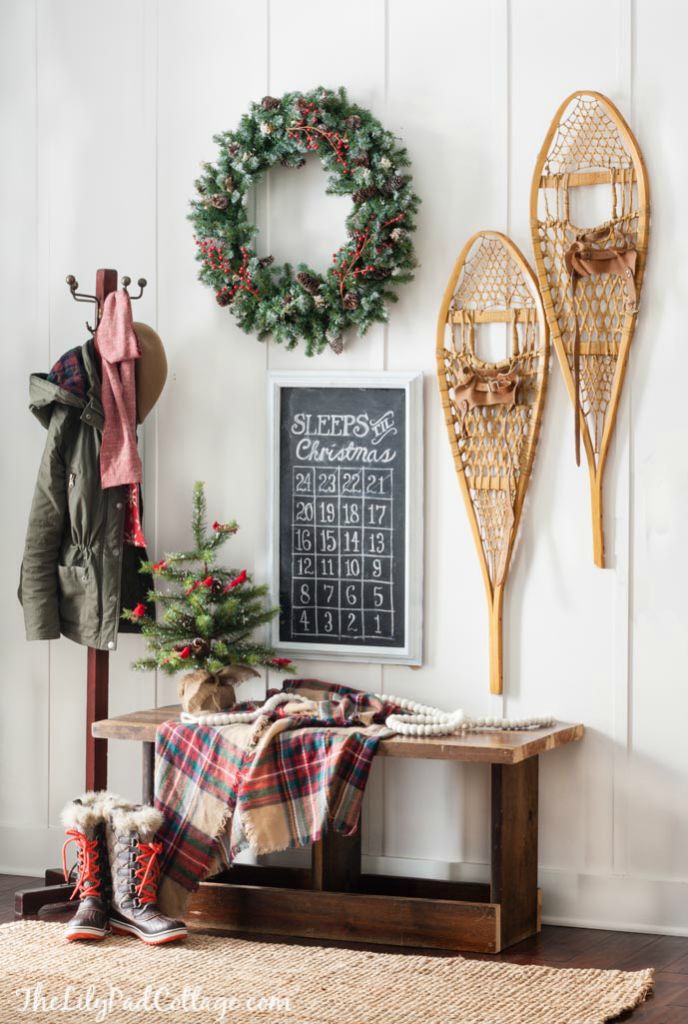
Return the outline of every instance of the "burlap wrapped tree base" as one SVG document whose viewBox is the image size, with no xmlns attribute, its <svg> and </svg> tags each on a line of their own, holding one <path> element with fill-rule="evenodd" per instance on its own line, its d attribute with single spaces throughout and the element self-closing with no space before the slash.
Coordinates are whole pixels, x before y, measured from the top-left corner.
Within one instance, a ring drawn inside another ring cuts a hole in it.
<svg viewBox="0 0 688 1024">
<path fill-rule="evenodd" d="M 252 677 L 256 677 L 260 674 L 249 666 L 227 666 L 213 674 L 200 669 L 183 676 L 179 682 L 178 693 L 184 712 L 197 713 L 202 711 L 219 712 L 236 703 L 234 685 Z"/>
</svg>

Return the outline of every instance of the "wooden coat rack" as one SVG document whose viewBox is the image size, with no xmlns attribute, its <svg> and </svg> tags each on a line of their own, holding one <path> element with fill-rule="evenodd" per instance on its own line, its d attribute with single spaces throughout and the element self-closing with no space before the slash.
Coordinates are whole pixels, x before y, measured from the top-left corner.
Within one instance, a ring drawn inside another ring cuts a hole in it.
<svg viewBox="0 0 688 1024">
<path fill-rule="evenodd" d="M 94 739 L 92 733 L 92 723 L 108 717 L 109 691 L 109 651 L 89 647 L 87 651 L 86 747 L 85 786 L 87 790 L 98 790 L 107 788 L 107 739 Z M 73 275 L 67 276 L 66 281 L 73 298 L 78 302 L 93 302 L 95 307 L 93 328 L 87 321 L 86 326 L 94 337 L 101 318 L 105 299 L 118 288 L 118 274 L 116 270 L 101 268 L 96 271 L 96 285 L 94 294 L 79 293 L 79 283 Z M 147 283 L 143 277 L 138 280 L 139 294 L 131 297 L 134 301 L 140 298 Z M 131 283 L 131 278 L 123 275 L 121 285 L 126 290 Z M 100 359 L 96 346 L 96 357 L 99 365 Z"/>
<path fill-rule="evenodd" d="M 86 744 L 85 790 L 107 789 L 108 763 L 108 742 L 106 738 L 94 738 L 92 727 L 94 722 L 108 717 L 109 693 L 109 651 L 88 647 L 87 652 Z M 45 885 L 38 888 L 20 891 L 15 894 L 15 919 L 38 914 L 42 907 L 63 903 L 69 900 L 73 889 L 73 882 L 65 883 L 60 869 L 47 869 L 45 873 Z M 66 282 L 75 301 L 93 303 L 95 307 L 93 326 L 86 322 L 87 328 L 94 338 L 101 318 L 106 297 L 118 288 L 118 273 L 115 269 L 102 268 L 97 270 L 95 294 L 79 293 L 79 283 L 73 275 L 67 276 Z M 133 300 L 140 298 L 147 283 L 144 278 L 138 278 L 139 295 L 129 296 Z M 123 275 L 121 285 L 126 291 L 131 283 L 131 279 Z M 100 366 L 100 359 L 96 344 L 96 359 Z"/>
</svg>

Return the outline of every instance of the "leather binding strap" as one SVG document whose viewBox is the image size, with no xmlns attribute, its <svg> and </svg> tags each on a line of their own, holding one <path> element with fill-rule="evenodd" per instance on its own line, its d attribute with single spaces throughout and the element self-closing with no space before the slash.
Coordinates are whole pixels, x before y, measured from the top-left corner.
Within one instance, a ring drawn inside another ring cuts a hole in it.
<svg viewBox="0 0 688 1024">
<path fill-rule="evenodd" d="M 467 412 L 477 407 L 503 405 L 514 408 L 519 375 L 513 369 L 508 372 L 485 370 L 478 372 L 472 367 L 464 366 L 457 373 L 457 381 L 454 388 L 456 409 L 461 417 L 462 426 Z"/>
<path fill-rule="evenodd" d="M 452 334 L 455 353 L 453 359 L 454 377 L 454 404 L 463 429 L 467 412 L 477 407 L 500 405 L 514 406 L 519 379 L 516 368 L 518 351 L 518 337 L 515 310 L 511 318 L 512 360 L 509 365 L 475 365 L 474 310 L 455 310 L 453 303 L 449 310 L 460 314 L 461 344 L 457 349 L 453 322 Z"/>
<path fill-rule="evenodd" d="M 592 244 L 609 235 L 608 225 L 588 232 L 580 233 L 564 255 L 565 265 L 571 280 L 571 300 L 574 323 L 574 336 L 572 358 L 573 363 L 574 399 L 574 419 L 576 464 L 580 466 L 580 335 L 575 303 L 577 283 L 580 278 L 603 274 L 618 274 L 624 279 L 627 293 L 625 308 L 626 313 L 635 315 L 638 310 L 635 276 L 637 253 L 635 249 L 618 246 L 609 246 L 605 248 L 594 248 Z"/>
</svg>

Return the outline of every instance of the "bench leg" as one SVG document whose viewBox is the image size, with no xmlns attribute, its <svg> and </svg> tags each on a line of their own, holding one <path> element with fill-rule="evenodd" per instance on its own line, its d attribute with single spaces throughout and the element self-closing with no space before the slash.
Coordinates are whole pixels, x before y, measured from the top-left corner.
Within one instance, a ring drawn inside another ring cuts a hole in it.
<svg viewBox="0 0 688 1024">
<path fill-rule="evenodd" d="M 537 878 L 538 826 L 538 757 L 532 757 L 514 765 L 493 765 L 491 780 L 491 837 L 492 843 L 491 902 L 500 904 L 500 948 L 502 949 L 536 933 L 539 929 Z"/>
<path fill-rule="evenodd" d="M 325 831 L 321 839 L 312 845 L 311 864 L 312 888 L 316 890 L 348 892 L 359 890 L 361 869 L 361 826 L 353 836 L 346 836 L 330 830 Z"/>
<path fill-rule="evenodd" d="M 155 744 L 152 742 L 142 742 L 142 803 L 150 805 L 154 805 L 154 781 L 155 759 Z"/>
</svg>

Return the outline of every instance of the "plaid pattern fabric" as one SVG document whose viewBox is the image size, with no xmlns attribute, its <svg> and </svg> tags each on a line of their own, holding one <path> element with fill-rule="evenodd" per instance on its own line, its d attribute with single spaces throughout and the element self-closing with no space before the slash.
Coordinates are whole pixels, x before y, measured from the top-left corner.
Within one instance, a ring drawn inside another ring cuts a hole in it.
<svg viewBox="0 0 688 1024">
<path fill-rule="evenodd" d="M 191 892 L 209 872 L 215 846 L 227 821 L 231 821 L 235 809 L 241 769 L 247 752 L 251 731 L 249 725 L 219 729 L 169 722 L 161 725 L 157 731 L 156 746 L 155 805 L 163 814 L 163 824 L 158 836 L 163 843 L 162 875 Z"/>
<path fill-rule="evenodd" d="M 58 386 L 82 399 L 86 399 L 87 387 L 87 377 L 80 346 L 76 347 L 61 356 L 59 360 L 55 363 L 47 376 L 48 381 Z"/>
<path fill-rule="evenodd" d="M 164 886 L 191 891 L 211 872 L 230 863 L 238 851 L 247 844 L 258 853 L 274 852 L 316 841 L 327 827 L 350 836 L 358 826 L 362 798 L 377 744 L 385 731 L 383 719 L 397 707 L 373 695 L 347 687 L 307 680 L 285 683 L 284 691 L 297 692 L 312 701 L 305 713 L 295 704 L 282 705 L 253 724 L 208 727 L 169 722 L 158 728 L 156 748 L 156 805 L 165 819 L 159 837 L 164 845 L 162 868 Z M 256 703 L 244 703 L 235 710 L 255 710 Z"/>
</svg>

